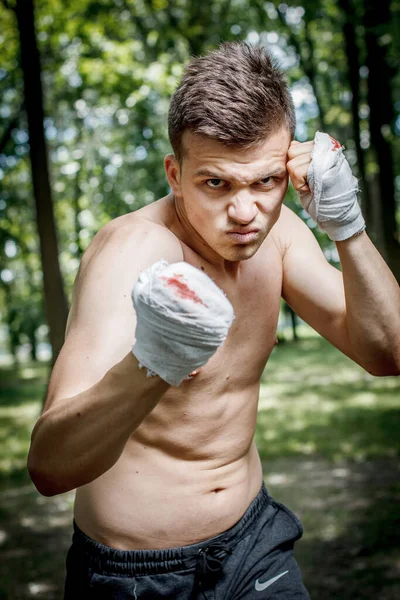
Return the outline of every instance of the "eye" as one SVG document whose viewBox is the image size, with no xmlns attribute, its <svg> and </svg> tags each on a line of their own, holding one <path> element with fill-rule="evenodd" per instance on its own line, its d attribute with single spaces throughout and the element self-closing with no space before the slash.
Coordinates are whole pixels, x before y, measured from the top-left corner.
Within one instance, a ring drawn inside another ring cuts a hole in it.
<svg viewBox="0 0 400 600">
<path fill-rule="evenodd" d="M 223 187 L 224 181 L 221 179 L 215 178 L 214 178 L 207 180 L 206 183 L 207 186 L 213 189 L 217 189 Z"/>
<path fill-rule="evenodd" d="M 272 183 L 273 183 L 273 177 L 270 176 L 265 178 L 259 181 L 263 185 L 268 185 Z"/>
</svg>

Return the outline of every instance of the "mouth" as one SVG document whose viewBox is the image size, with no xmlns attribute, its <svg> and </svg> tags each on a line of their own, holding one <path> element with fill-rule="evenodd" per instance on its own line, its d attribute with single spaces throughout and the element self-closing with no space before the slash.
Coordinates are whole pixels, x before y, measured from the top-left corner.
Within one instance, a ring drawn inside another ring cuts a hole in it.
<svg viewBox="0 0 400 600">
<path fill-rule="evenodd" d="M 237 242 L 242 243 L 248 243 L 253 241 L 257 238 L 259 231 L 258 229 L 251 229 L 253 230 L 244 231 L 240 231 L 236 230 L 232 231 L 228 231 L 227 233 L 229 237 Z"/>
</svg>

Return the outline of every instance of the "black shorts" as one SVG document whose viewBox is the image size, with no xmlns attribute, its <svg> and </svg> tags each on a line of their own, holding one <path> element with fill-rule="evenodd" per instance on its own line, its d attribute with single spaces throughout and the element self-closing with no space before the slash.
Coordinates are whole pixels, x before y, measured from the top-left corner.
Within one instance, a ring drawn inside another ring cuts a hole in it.
<svg viewBox="0 0 400 600">
<path fill-rule="evenodd" d="M 182 600 L 240 600 L 244 599 L 297 600 L 309 600 L 309 596 L 303 584 L 300 571 L 293 555 L 293 544 L 302 536 L 303 530 L 298 518 L 284 506 L 270 498 L 263 484 L 259 493 L 240 520 L 232 527 L 223 533 L 204 541 L 183 547 L 157 550 L 116 550 L 90 539 L 74 524 L 73 542 L 67 556 L 67 571 L 64 600 L 103 600 L 114 599 L 155 600 L 159 599 Z"/>
</svg>

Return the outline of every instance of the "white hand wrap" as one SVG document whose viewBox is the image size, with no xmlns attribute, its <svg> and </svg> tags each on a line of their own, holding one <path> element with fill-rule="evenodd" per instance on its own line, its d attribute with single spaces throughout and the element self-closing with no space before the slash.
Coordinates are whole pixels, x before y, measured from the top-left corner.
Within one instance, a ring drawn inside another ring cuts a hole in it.
<svg viewBox="0 0 400 600">
<path fill-rule="evenodd" d="M 312 160 L 307 173 L 307 180 L 311 193 L 299 193 L 300 199 L 303 207 L 322 230 L 326 232 L 332 241 L 342 241 L 362 232 L 365 228 L 365 222 L 357 198 L 357 193 L 359 189 L 357 180 L 352 174 L 351 169 L 343 153 L 343 149 L 337 141 L 325 133 L 317 132 L 314 139 L 314 147 L 312 153 Z"/>
<path fill-rule="evenodd" d="M 132 291 L 132 300 L 137 316 L 136 341 L 132 349 L 141 367 L 146 367 L 148 375 L 158 375 L 171 385 L 178 386 L 192 371 L 206 363 L 224 341 L 234 317 L 232 305 L 224 294 L 206 274 L 185 262 L 181 262 L 170 265 L 162 259 L 141 273 Z"/>
</svg>

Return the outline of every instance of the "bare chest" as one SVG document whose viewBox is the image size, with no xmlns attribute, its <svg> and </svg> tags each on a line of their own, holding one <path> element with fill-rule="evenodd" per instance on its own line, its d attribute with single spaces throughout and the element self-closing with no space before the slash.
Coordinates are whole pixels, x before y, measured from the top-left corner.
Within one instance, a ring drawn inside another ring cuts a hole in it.
<svg viewBox="0 0 400 600">
<path fill-rule="evenodd" d="M 256 421 L 260 378 L 276 341 L 276 332 L 279 314 L 282 283 L 282 259 L 274 244 L 270 243 L 262 252 L 257 253 L 257 260 L 249 260 L 236 279 L 223 277 L 192 252 L 187 252 L 184 259 L 194 266 L 205 271 L 223 291 L 233 305 L 235 318 L 224 343 L 192 379 L 185 381 L 177 388 L 172 387 L 135 432 L 135 443 L 147 447 L 158 447 L 162 452 L 181 459 L 217 462 L 219 464 L 230 464 L 247 454 L 253 436 Z"/>
<path fill-rule="evenodd" d="M 254 257 L 242 265 L 242 271 L 236 280 L 230 280 L 222 277 L 205 264 L 192 252 L 188 252 L 184 259 L 198 268 L 202 268 L 225 293 L 234 307 L 235 319 L 231 327 L 227 338 L 222 346 L 202 370 L 203 376 L 220 381 L 222 373 L 229 378 L 231 385 L 235 384 L 239 387 L 258 383 L 263 370 L 276 341 L 276 333 L 279 315 L 282 284 L 282 259 L 280 254 L 271 241 Z"/>
</svg>

